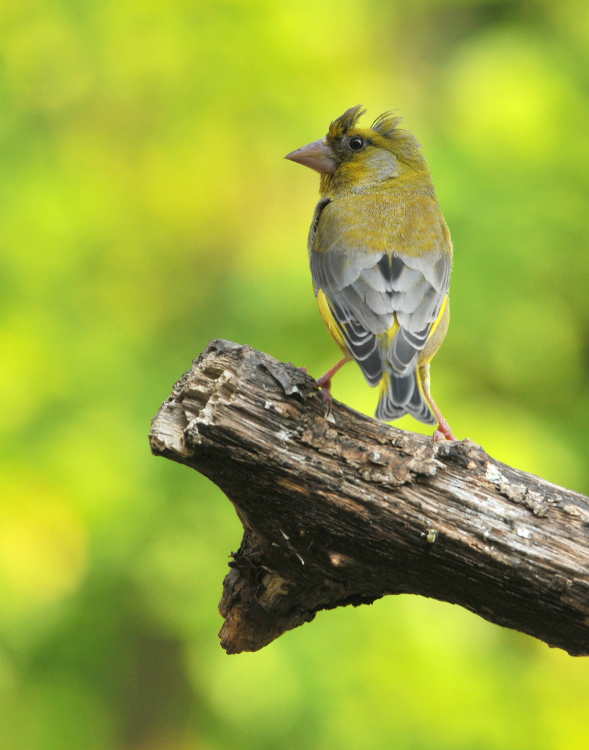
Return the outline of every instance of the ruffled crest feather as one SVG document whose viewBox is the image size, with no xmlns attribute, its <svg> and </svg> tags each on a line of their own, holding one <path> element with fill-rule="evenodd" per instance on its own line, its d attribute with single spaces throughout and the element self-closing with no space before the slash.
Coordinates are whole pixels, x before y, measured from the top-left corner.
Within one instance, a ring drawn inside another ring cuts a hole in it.
<svg viewBox="0 0 589 750">
<path fill-rule="evenodd" d="M 362 105 L 358 105 L 349 109 L 342 115 L 331 123 L 328 131 L 327 138 L 334 141 L 341 140 L 348 132 L 356 126 L 360 118 L 365 114 L 366 110 L 362 108 Z M 381 114 L 373 123 L 371 128 L 381 135 L 388 138 L 392 137 L 402 119 L 400 116 L 395 116 L 393 111 L 388 111 Z"/>
<path fill-rule="evenodd" d="M 344 137 L 349 130 L 354 127 L 360 118 L 367 111 L 362 108 L 362 105 L 358 105 L 349 109 L 342 115 L 331 123 L 329 129 L 327 136 L 328 140 L 339 140 Z"/>
<path fill-rule="evenodd" d="M 393 111 L 388 111 L 381 114 L 373 123 L 371 127 L 376 132 L 385 137 L 391 137 L 402 120 L 401 116 L 395 116 Z"/>
</svg>

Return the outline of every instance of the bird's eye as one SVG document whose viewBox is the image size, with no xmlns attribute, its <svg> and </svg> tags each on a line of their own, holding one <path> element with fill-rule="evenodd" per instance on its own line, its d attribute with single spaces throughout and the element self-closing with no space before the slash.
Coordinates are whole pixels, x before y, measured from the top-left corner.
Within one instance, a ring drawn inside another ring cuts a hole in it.
<svg viewBox="0 0 589 750">
<path fill-rule="evenodd" d="M 360 151 L 365 147 L 365 143 L 364 139 L 358 136 L 355 136 L 350 139 L 349 143 L 349 147 L 354 151 Z"/>
</svg>

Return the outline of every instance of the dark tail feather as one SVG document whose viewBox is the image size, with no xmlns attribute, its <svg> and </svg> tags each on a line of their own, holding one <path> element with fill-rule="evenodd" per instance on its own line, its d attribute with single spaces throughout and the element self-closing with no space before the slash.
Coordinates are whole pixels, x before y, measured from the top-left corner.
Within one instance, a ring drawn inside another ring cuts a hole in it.
<svg viewBox="0 0 589 750">
<path fill-rule="evenodd" d="M 420 422 L 430 425 L 437 425 L 438 423 L 427 402 L 420 387 L 418 371 L 416 369 L 405 375 L 399 376 L 385 372 L 380 384 L 380 394 L 378 406 L 376 412 L 376 418 L 385 421 L 391 421 L 399 418 L 408 413 Z"/>
</svg>

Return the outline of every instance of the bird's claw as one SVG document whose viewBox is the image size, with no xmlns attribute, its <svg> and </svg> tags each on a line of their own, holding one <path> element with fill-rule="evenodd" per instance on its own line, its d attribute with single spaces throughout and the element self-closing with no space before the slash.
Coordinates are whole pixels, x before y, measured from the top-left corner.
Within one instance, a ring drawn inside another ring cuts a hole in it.
<svg viewBox="0 0 589 750">
<path fill-rule="evenodd" d="M 333 398 L 331 393 L 329 389 L 324 386 L 321 390 L 321 396 L 324 403 L 326 407 L 326 419 L 330 417 L 332 409 L 333 402 Z"/>
<path fill-rule="evenodd" d="M 331 388 L 331 379 L 325 375 L 315 381 L 316 386 L 322 390 L 322 393 L 326 391 L 329 393 Z"/>
<path fill-rule="evenodd" d="M 458 438 L 455 437 L 447 423 L 443 424 L 439 423 L 438 427 L 433 436 L 434 443 L 439 442 L 446 440 L 451 441 L 458 441 Z"/>
<path fill-rule="evenodd" d="M 333 421 L 332 413 L 333 397 L 331 393 L 331 379 L 326 379 L 325 377 L 321 377 L 316 381 L 316 385 L 320 390 L 321 397 L 326 408 L 325 417 L 327 421 Z"/>
</svg>

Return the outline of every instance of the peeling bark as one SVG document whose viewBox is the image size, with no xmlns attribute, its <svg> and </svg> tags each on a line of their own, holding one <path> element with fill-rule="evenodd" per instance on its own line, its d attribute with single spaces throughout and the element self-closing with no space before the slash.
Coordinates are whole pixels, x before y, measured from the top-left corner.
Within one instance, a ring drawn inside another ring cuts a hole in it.
<svg viewBox="0 0 589 750">
<path fill-rule="evenodd" d="M 431 438 L 400 430 L 365 416 L 335 401 L 329 418 L 313 379 L 301 370 L 247 347 L 215 339 L 178 383 L 154 419 L 150 438 L 153 453 L 192 467 L 214 481 L 231 500 L 244 527 L 244 538 L 230 565 L 219 610 L 226 620 L 219 636 L 227 653 L 259 650 L 286 631 L 312 620 L 318 610 L 372 602 L 387 594 L 414 593 L 460 605 L 494 623 L 525 632 L 573 655 L 589 655 L 589 498 L 493 460 L 473 441 L 433 443 Z"/>
</svg>

